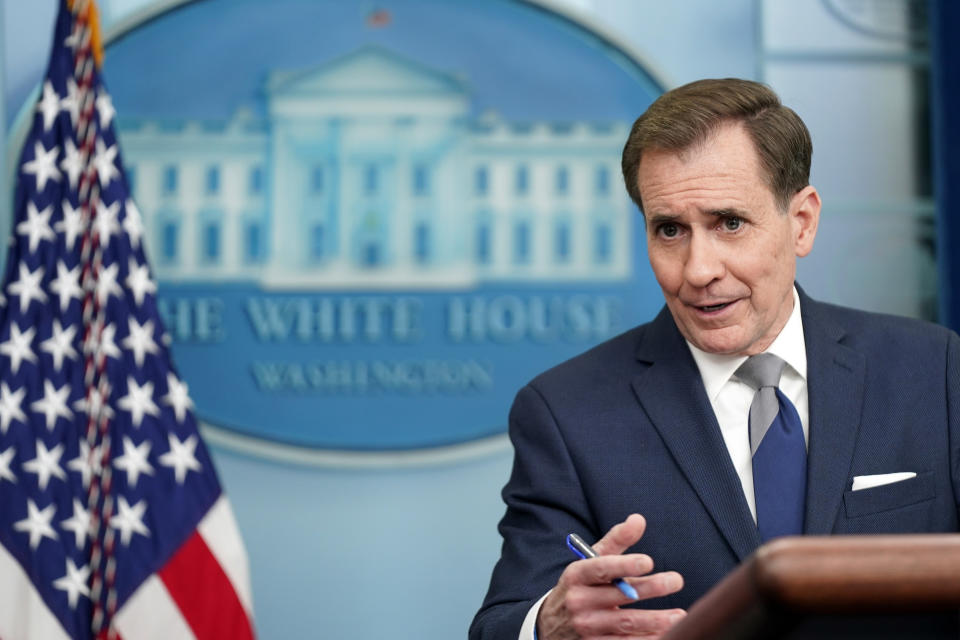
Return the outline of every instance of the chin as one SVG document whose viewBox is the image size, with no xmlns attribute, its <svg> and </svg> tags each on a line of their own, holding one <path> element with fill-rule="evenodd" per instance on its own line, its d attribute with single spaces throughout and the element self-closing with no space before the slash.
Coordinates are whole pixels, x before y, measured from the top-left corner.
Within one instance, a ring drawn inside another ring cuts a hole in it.
<svg viewBox="0 0 960 640">
<path fill-rule="evenodd" d="M 697 340 L 690 341 L 702 350 L 709 353 L 721 355 L 739 355 L 749 347 L 745 342 L 732 336 L 728 337 L 723 337 L 719 336 L 709 337 L 698 336 Z"/>
</svg>

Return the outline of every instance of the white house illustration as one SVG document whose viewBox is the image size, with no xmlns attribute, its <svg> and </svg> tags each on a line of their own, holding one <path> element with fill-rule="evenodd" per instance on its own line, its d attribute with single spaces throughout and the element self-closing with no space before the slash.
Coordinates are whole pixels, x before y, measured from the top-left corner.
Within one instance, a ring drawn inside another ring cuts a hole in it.
<svg viewBox="0 0 960 640">
<path fill-rule="evenodd" d="M 308 71 L 273 72 L 265 83 L 266 115 L 259 117 L 242 108 L 227 122 L 122 121 L 120 135 L 134 195 L 146 223 L 148 251 L 159 278 L 169 281 L 242 279 L 284 288 L 471 287 L 484 282 L 611 281 L 630 276 L 633 212 L 619 179 L 619 155 L 629 129 L 628 123 L 550 122 L 507 122 L 494 113 L 471 117 L 471 92 L 464 79 L 411 62 L 383 49 L 369 47 Z"/>
</svg>

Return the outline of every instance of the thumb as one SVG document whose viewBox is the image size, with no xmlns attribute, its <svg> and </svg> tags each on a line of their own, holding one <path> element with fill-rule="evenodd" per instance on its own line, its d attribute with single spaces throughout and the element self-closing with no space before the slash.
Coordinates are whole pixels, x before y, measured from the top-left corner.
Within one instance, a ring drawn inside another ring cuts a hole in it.
<svg viewBox="0 0 960 640">
<path fill-rule="evenodd" d="M 640 540 L 645 532 L 646 522 L 643 516 L 635 513 L 628 516 L 626 520 L 614 526 L 599 540 L 592 546 L 599 555 L 609 555 L 620 554 Z"/>
</svg>

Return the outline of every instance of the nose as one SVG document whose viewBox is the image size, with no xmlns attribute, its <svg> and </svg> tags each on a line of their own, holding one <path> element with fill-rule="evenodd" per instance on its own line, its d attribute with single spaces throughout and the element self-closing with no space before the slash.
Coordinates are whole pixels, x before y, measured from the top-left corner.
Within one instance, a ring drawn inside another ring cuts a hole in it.
<svg viewBox="0 0 960 640">
<path fill-rule="evenodd" d="M 722 255 L 719 249 L 708 235 L 693 233 L 688 246 L 688 250 L 684 267 L 684 279 L 689 285 L 700 288 L 705 287 L 715 280 L 721 279 L 725 273 L 725 266 Z"/>
</svg>

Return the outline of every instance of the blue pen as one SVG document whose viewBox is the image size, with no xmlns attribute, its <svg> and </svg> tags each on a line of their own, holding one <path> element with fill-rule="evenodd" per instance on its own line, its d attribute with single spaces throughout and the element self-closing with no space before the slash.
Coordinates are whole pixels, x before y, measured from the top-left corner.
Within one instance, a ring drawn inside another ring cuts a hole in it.
<svg viewBox="0 0 960 640">
<path fill-rule="evenodd" d="M 569 533 L 566 539 L 567 546 L 578 556 L 583 559 L 594 558 L 599 557 L 594 549 L 575 533 Z M 634 587 L 622 578 L 616 578 L 613 583 L 625 596 L 633 600 L 638 600 L 639 597 Z"/>
</svg>

